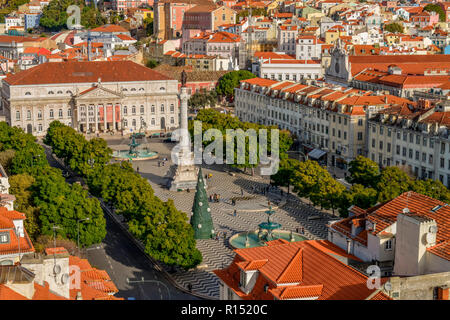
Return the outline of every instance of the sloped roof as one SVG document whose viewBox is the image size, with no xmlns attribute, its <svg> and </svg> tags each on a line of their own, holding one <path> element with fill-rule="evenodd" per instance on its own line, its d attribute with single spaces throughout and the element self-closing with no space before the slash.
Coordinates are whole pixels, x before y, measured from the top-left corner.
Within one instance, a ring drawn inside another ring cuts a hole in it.
<svg viewBox="0 0 450 320">
<path fill-rule="evenodd" d="M 366 282 L 368 277 L 340 261 L 334 257 L 347 253 L 330 242 L 327 246 L 327 251 L 332 251 L 334 255 L 322 250 L 322 245 L 316 245 L 314 240 L 297 242 L 278 242 L 273 244 L 269 242 L 267 246 L 234 250 L 236 255 L 232 264 L 227 268 L 220 270 L 214 270 L 215 274 L 231 288 L 243 299 L 249 300 L 282 299 L 289 299 L 319 296 L 318 300 L 360 300 L 368 298 L 376 290 L 367 288 Z M 269 260 L 258 269 L 259 274 L 254 287 L 250 293 L 246 294 L 239 289 L 240 270 L 236 264 L 243 262 L 260 261 L 265 259 Z M 279 286 L 283 282 L 290 285 Z M 263 289 L 267 285 L 267 290 Z"/>
<path fill-rule="evenodd" d="M 100 77 L 103 82 L 136 81 L 167 80 L 172 80 L 172 79 L 151 69 L 131 61 L 85 61 L 81 62 L 75 61 L 70 61 L 66 62 L 51 62 L 45 63 L 9 76 L 3 80 L 11 85 L 57 84 L 62 83 L 76 83 L 97 82 Z"/>
</svg>

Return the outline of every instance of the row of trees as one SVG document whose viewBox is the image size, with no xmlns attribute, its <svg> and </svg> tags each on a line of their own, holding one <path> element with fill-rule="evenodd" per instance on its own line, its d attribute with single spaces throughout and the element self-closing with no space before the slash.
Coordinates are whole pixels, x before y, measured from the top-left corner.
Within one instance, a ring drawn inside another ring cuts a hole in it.
<svg viewBox="0 0 450 320">
<path fill-rule="evenodd" d="M 0 161 L 9 174 L 10 193 L 16 195 L 15 209 L 26 214 L 25 227 L 32 240 L 36 240 L 42 235 L 53 236 L 53 225 L 60 227 L 56 231 L 59 237 L 76 241 L 78 237 L 78 226 L 80 245 L 87 246 L 101 242 L 106 234 L 106 223 L 101 208 L 97 199 L 89 198 L 87 191 L 77 184 L 71 185 L 65 182 L 61 170 L 50 167 L 43 148 L 35 142 L 35 138 L 31 135 L 16 127 L 10 127 L 4 122 L 0 122 Z M 78 220 L 89 218 L 86 222 L 78 224 Z"/>
<path fill-rule="evenodd" d="M 245 163 L 241 164 L 237 163 L 237 159 L 239 144 L 239 137 L 230 138 L 232 137 L 227 137 L 226 129 L 235 130 L 242 129 L 245 133 L 249 130 L 254 130 L 258 138 L 260 129 L 267 129 L 267 151 L 270 157 L 271 151 L 271 129 L 277 129 L 277 126 L 267 126 L 246 122 L 241 122 L 239 119 L 228 114 L 224 114 L 212 109 L 203 109 L 198 112 L 196 120 L 202 122 L 202 138 L 203 148 L 215 141 L 215 137 L 206 138 L 203 134 L 210 129 L 215 129 L 221 132 L 223 139 L 222 143 L 224 162 L 225 163 L 226 152 L 227 148 L 227 142 L 234 141 L 234 148 L 233 152 L 234 156 L 234 162 L 230 165 L 244 170 L 245 172 L 249 167 L 252 171 L 252 175 L 254 169 L 260 163 L 259 154 L 260 143 L 258 141 L 256 145 L 256 153 L 257 159 L 256 163 L 251 163 L 250 152 L 250 146 L 251 141 L 247 135 L 244 143 L 245 149 Z M 288 130 L 279 130 L 279 156 L 281 160 L 287 158 L 287 152 L 290 148 L 293 142 L 292 136 L 290 134 Z M 189 127 L 192 137 L 194 134 L 194 122 L 190 120 Z M 215 155 L 214 150 L 211 152 Z"/>
<path fill-rule="evenodd" d="M 112 151 L 107 145 L 106 141 L 100 138 L 94 138 L 88 141 L 82 134 L 78 133 L 72 128 L 63 124 L 58 121 L 53 121 L 48 128 L 44 143 L 52 147 L 53 152 L 68 165 L 69 165 L 72 170 L 83 176 L 87 176 L 94 171 L 102 168 L 112 159 Z"/>
<path fill-rule="evenodd" d="M 53 148 L 53 152 L 74 170 L 86 178 L 89 189 L 92 194 L 103 199 L 110 207 L 114 208 L 116 213 L 123 215 L 127 222 L 131 233 L 144 244 L 146 253 L 158 260 L 173 266 L 177 265 L 187 269 L 198 265 L 202 260 L 201 253 L 196 247 L 193 230 L 186 214 L 176 209 L 172 200 L 165 202 L 156 197 L 152 188 L 146 179 L 135 173 L 131 165 L 127 162 L 108 164 L 111 158 L 111 151 L 104 140 L 95 138 L 88 141 L 73 129 L 54 120 L 50 125 L 44 142 Z"/>
<path fill-rule="evenodd" d="M 189 99 L 188 102 L 189 107 L 191 107 L 197 109 L 203 108 L 209 105 L 210 107 L 214 107 L 216 105 L 217 101 L 217 93 L 214 89 L 210 91 L 203 91 L 194 93 Z"/>
<path fill-rule="evenodd" d="M 426 180 L 419 180 L 411 177 L 398 167 L 390 166 L 380 170 L 377 164 L 371 160 L 359 155 L 355 160 L 350 162 L 348 182 L 352 183 L 352 187 L 348 190 L 340 183 L 331 177 L 327 170 L 314 161 L 309 160 L 304 162 L 292 159 L 286 159 L 280 162 L 280 170 L 271 177 L 274 184 L 288 187 L 293 186 L 295 191 L 299 196 L 309 198 L 314 205 L 319 205 L 324 208 L 334 210 L 339 209 L 341 216 L 347 216 L 347 210 L 352 204 L 364 209 L 368 208 L 379 202 L 385 202 L 393 199 L 403 193 L 409 191 L 414 191 L 429 196 L 447 203 L 450 202 L 450 192 L 441 182 L 430 179 Z"/>
<path fill-rule="evenodd" d="M 106 23 L 106 19 L 102 16 L 100 11 L 96 8 L 94 4 L 86 5 L 83 0 L 51 0 L 50 2 L 43 10 L 42 16 L 40 20 L 40 26 L 52 31 L 58 31 L 68 28 L 67 24 L 69 17 L 67 13 L 67 8 L 72 5 L 77 5 L 80 9 L 80 21 L 78 22 L 86 28 L 94 28 L 102 25 Z M 72 21 L 75 25 L 76 20 Z M 69 16 L 74 16 L 74 13 Z"/>
</svg>

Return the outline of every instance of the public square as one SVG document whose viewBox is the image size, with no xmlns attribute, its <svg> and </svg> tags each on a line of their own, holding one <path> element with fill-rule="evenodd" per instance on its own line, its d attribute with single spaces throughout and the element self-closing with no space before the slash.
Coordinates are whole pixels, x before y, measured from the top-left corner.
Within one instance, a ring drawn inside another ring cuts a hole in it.
<svg viewBox="0 0 450 320">
<path fill-rule="evenodd" d="M 208 196 L 214 193 L 220 195 L 220 202 L 209 202 L 215 231 L 219 233 L 219 239 L 197 240 L 197 246 L 203 255 L 203 262 L 195 269 L 187 271 L 176 269 L 171 275 L 177 283 L 186 288 L 191 284 L 193 292 L 215 298 L 219 298 L 219 280 L 211 270 L 225 267 L 232 261 L 234 254 L 228 242 L 229 237 L 236 233 L 256 230 L 260 222 L 267 220 L 267 215 L 263 212 L 268 209 L 268 200 L 276 211 L 273 220 L 281 224 L 283 230 L 304 232 L 304 236 L 309 239 L 327 239 L 327 223 L 334 218 L 328 213 L 317 210 L 291 194 L 287 194 L 285 189 L 282 195 L 280 190 L 273 190 L 267 194 L 263 194 L 262 189 L 269 185 L 269 177 L 262 177 L 256 174 L 259 170 L 255 170 L 255 175 L 246 174 L 225 165 L 202 165 L 203 175 L 213 175 L 210 179 L 206 180 Z M 172 199 L 179 210 L 187 213 L 189 217 L 192 208 L 195 190 L 177 192 L 168 190 L 167 184 L 170 179 L 171 156 L 169 151 L 177 144 L 168 142 L 164 142 L 162 138 L 147 139 L 149 150 L 159 152 L 159 158 L 154 160 L 136 161 L 132 163 L 134 169 L 149 181 L 153 188 L 156 196 L 164 200 Z M 128 138 L 124 137 L 105 137 L 113 150 L 123 150 L 127 149 Z M 169 159 L 163 165 L 157 163 L 165 158 Z M 237 201 L 233 207 L 232 199 Z"/>
</svg>

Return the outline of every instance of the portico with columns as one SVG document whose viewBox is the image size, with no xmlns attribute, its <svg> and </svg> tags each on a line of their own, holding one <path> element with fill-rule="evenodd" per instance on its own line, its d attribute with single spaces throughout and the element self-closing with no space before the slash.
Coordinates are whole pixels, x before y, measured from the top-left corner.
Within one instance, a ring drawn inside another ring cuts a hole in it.
<svg viewBox="0 0 450 320">
<path fill-rule="evenodd" d="M 74 96 L 74 112 L 76 123 L 76 128 L 82 133 L 114 132 L 122 130 L 122 112 L 124 95 L 108 89 L 98 84 L 97 85 Z"/>
</svg>

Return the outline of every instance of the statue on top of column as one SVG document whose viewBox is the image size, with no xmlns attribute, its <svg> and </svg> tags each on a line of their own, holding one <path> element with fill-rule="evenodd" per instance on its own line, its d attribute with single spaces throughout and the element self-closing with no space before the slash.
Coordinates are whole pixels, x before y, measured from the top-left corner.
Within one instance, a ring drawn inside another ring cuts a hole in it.
<svg viewBox="0 0 450 320">
<path fill-rule="evenodd" d="M 181 74 L 181 85 L 182 87 L 186 87 L 187 75 L 184 69 Z"/>
</svg>

